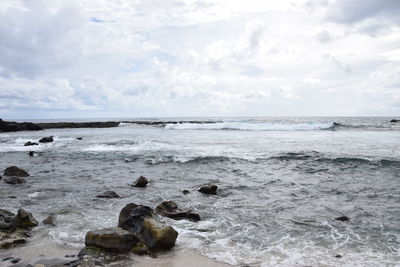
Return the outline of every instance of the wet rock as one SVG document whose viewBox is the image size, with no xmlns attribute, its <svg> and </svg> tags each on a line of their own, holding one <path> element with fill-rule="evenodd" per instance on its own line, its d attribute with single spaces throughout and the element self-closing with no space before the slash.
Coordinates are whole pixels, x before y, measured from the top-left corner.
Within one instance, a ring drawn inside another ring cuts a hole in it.
<svg viewBox="0 0 400 267">
<path fill-rule="evenodd" d="M 10 261 L 10 262 L 14 264 L 19 262 L 21 259 L 19 258 L 15 258 Z"/>
<path fill-rule="evenodd" d="M 149 207 L 130 203 L 123 208 L 120 213 L 118 226 L 135 234 L 143 243 L 150 251 L 161 251 L 170 250 L 175 244 L 178 233 L 171 226 L 167 226 L 155 220 L 151 217 L 153 213 L 152 209 Z"/>
<path fill-rule="evenodd" d="M 10 177 L 5 179 L 5 183 L 11 184 L 15 185 L 13 184 L 21 184 L 26 183 L 26 180 L 22 178 L 18 177 Z"/>
<path fill-rule="evenodd" d="M 120 197 L 116 192 L 112 191 L 107 191 L 103 193 L 96 196 L 96 197 L 101 198 L 120 198 Z"/>
<path fill-rule="evenodd" d="M 29 173 L 22 169 L 15 166 L 11 166 L 7 168 L 6 168 L 3 175 L 10 176 L 26 177 L 30 176 Z"/>
<path fill-rule="evenodd" d="M 131 185 L 134 187 L 146 187 L 148 183 L 148 179 L 145 177 L 144 176 L 140 176 L 134 183 L 134 184 Z"/>
<path fill-rule="evenodd" d="M 33 151 L 29 151 L 28 155 L 29 153 L 29 156 L 34 157 L 41 155 L 37 152 Z"/>
<path fill-rule="evenodd" d="M 342 258 L 342 255 L 338 254 L 334 256 L 336 257 L 334 258 Z"/>
<path fill-rule="evenodd" d="M 393 123 L 397 123 L 400 122 L 400 120 L 396 119 L 393 119 L 389 122 Z"/>
<path fill-rule="evenodd" d="M 181 192 L 185 195 L 189 194 L 191 192 L 188 190 L 184 190 Z"/>
<path fill-rule="evenodd" d="M 25 122 L 19 123 L 15 122 L 11 122 L 3 121 L 1 118 L 0 121 L 0 132 L 6 132 L 23 131 L 38 130 L 42 130 L 42 128 L 38 125 L 33 123 Z"/>
<path fill-rule="evenodd" d="M 34 263 L 34 267 L 38 266 L 53 267 L 72 266 L 68 264 L 70 263 L 70 261 L 62 259 L 54 258 L 48 258 L 44 259 L 41 259 Z"/>
<path fill-rule="evenodd" d="M 350 220 L 350 218 L 346 216 L 341 216 L 336 218 L 335 219 L 335 220 L 342 221 L 342 222 L 346 222 Z"/>
<path fill-rule="evenodd" d="M 204 194 L 212 195 L 216 195 L 217 193 L 217 189 L 219 188 L 215 185 L 206 185 L 202 187 L 198 190 L 198 191 Z"/>
<path fill-rule="evenodd" d="M 34 227 L 38 225 L 38 221 L 33 217 L 32 213 L 28 212 L 23 209 L 19 209 L 17 215 L 12 219 L 10 223 L 11 227 L 21 229 L 28 229 Z"/>
<path fill-rule="evenodd" d="M 2 261 L 7 261 L 15 258 L 11 257 L 5 257 L 7 258 L 3 258 Z"/>
<path fill-rule="evenodd" d="M 44 137 L 39 140 L 39 143 L 47 143 L 52 142 L 54 141 L 53 136 L 47 136 L 49 137 Z"/>
<path fill-rule="evenodd" d="M 45 218 L 42 222 L 44 225 L 56 226 L 55 220 L 55 216 L 53 215 L 49 215 L 49 216 Z"/>
<path fill-rule="evenodd" d="M 0 243 L 0 249 L 9 249 L 16 246 L 23 244 L 26 244 L 27 242 L 26 238 L 22 238 L 20 237 L 16 234 L 10 234 L 6 236 L 4 236 L 2 237 Z"/>
<path fill-rule="evenodd" d="M 0 180 L 2 180 L 2 176 L 0 174 Z"/>
<path fill-rule="evenodd" d="M 200 215 L 189 210 L 190 211 L 180 211 L 176 203 L 172 201 L 165 201 L 156 207 L 155 211 L 162 216 L 177 220 L 186 219 L 191 221 L 195 221 L 195 222 L 200 220 Z"/>
<path fill-rule="evenodd" d="M 38 145 L 40 144 L 33 142 L 29 141 L 25 143 L 24 146 L 33 146 Z"/>
<path fill-rule="evenodd" d="M 87 253 L 86 248 L 82 248 L 79 252 L 77 256 L 78 256 L 79 259 L 82 259 Z"/>
<path fill-rule="evenodd" d="M 82 137 L 78 137 L 75 139 L 79 140 L 83 140 L 83 138 Z"/>
<path fill-rule="evenodd" d="M 125 252 L 129 251 L 136 245 L 141 241 L 131 232 L 118 227 L 113 228 L 107 228 L 99 230 L 89 231 L 86 235 L 85 240 L 85 244 L 87 248 L 92 246 L 103 249 L 107 251 L 120 252 Z"/>
</svg>

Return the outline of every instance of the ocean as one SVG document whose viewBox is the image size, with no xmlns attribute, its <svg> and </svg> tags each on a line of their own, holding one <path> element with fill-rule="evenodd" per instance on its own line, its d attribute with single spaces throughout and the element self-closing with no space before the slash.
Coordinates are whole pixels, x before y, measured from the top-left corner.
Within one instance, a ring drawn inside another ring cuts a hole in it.
<svg viewBox="0 0 400 267">
<path fill-rule="evenodd" d="M 389 123 L 392 118 L 378 117 L 314 117 L 270 118 L 257 117 L 253 118 L 194 118 L 216 122 L 211 124 L 182 123 L 157 126 L 122 123 L 116 128 L 49 129 L 43 131 L 0 133 L 0 171 L 13 164 L 30 172 L 26 185 L 10 185 L 0 181 L 0 208 L 14 210 L 23 207 L 33 213 L 39 221 L 54 213 L 57 219 L 57 226 L 49 229 L 41 226 L 36 229 L 43 237 L 61 244 L 83 247 L 85 234 L 88 230 L 116 226 L 120 209 L 130 202 L 154 207 L 166 200 L 174 200 L 181 209 L 190 209 L 200 214 L 200 222 L 180 221 L 162 218 L 179 232 L 175 250 L 193 249 L 208 257 L 234 265 L 275 266 L 400 266 L 400 123 Z M 196 191 L 203 185 L 210 183 L 218 185 L 218 196 L 206 196 Z M 128 185 L 141 175 L 151 180 L 147 188 L 134 188 Z M 25 147 L 23 143 L 53 135 L 55 142 Z M 94 196 L 110 189 L 121 195 L 121 199 L 99 199 Z M 160 118 L 159 120 L 185 120 L 185 118 Z M 28 156 L 30 150 L 39 152 L 38 156 Z M 347 216 L 349 221 L 335 220 L 341 216 Z M 183 195 L 182 190 L 190 190 L 190 194 Z"/>
</svg>

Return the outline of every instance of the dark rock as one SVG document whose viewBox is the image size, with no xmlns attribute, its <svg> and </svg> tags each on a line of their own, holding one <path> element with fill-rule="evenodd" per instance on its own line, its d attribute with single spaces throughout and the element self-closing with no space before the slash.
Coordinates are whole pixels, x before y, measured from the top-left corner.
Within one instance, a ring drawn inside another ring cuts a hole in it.
<svg viewBox="0 0 400 267">
<path fill-rule="evenodd" d="M 341 216 L 334 219 L 340 221 L 341 221 L 345 222 L 350 220 L 350 218 L 346 216 Z"/>
<path fill-rule="evenodd" d="M 21 259 L 19 258 L 15 258 L 10 261 L 10 262 L 14 264 L 19 262 Z"/>
<path fill-rule="evenodd" d="M 78 256 L 79 259 L 82 259 L 87 253 L 86 248 L 82 248 L 79 252 L 77 256 Z"/>
<path fill-rule="evenodd" d="M 334 258 L 342 258 L 342 255 L 338 254 L 334 256 L 336 257 Z"/>
<path fill-rule="evenodd" d="M 19 184 L 26 183 L 26 180 L 22 178 L 18 177 L 10 177 L 5 179 L 5 183 L 12 184 Z"/>
<path fill-rule="evenodd" d="M 41 155 L 37 152 L 33 151 L 29 151 L 28 155 L 29 153 L 29 156 L 34 157 Z"/>
<path fill-rule="evenodd" d="M 6 261 L 14 259 L 13 257 L 5 257 L 7 258 L 3 258 L 2 261 Z"/>
<path fill-rule="evenodd" d="M 52 142 L 54 141 L 53 136 L 47 136 L 49 137 L 44 137 L 39 140 L 39 143 L 47 143 Z"/>
<path fill-rule="evenodd" d="M 198 190 L 198 191 L 204 194 L 215 195 L 217 194 L 217 188 L 219 188 L 215 185 L 206 185 L 202 187 Z"/>
<path fill-rule="evenodd" d="M 75 254 L 67 254 L 69 255 L 65 255 L 65 257 L 70 258 L 72 258 L 76 256 Z"/>
<path fill-rule="evenodd" d="M 82 137 L 78 137 L 75 139 L 79 140 L 83 140 L 83 138 Z"/>
<path fill-rule="evenodd" d="M 3 175 L 10 176 L 26 177 L 30 176 L 26 171 L 22 169 L 15 166 L 11 166 L 7 168 L 6 168 Z"/>
<path fill-rule="evenodd" d="M 135 182 L 132 186 L 135 187 L 146 187 L 146 186 L 148 183 L 148 179 L 145 177 L 144 176 L 140 176 Z"/>
<path fill-rule="evenodd" d="M 24 146 L 33 146 L 38 145 L 40 144 L 33 142 L 29 141 L 25 143 Z"/>
<path fill-rule="evenodd" d="M 38 225 L 38 221 L 35 219 L 31 213 L 26 211 L 23 209 L 19 209 L 17 215 L 12 219 L 10 224 L 13 228 L 24 229 L 28 229 L 34 227 Z"/>
<path fill-rule="evenodd" d="M 185 195 L 189 194 L 191 192 L 188 190 L 184 190 L 181 192 Z"/>
<path fill-rule="evenodd" d="M 56 226 L 55 220 L 55 216 L 54 215 L 50 215 L 41 222 L 45 225 Z"/>
<path fill-rule="evenodd" d="M 166 226 L 156 221 L 151 217 L 153 213 L 152 209 L 149 207 L 130 203 L 123 208 L 120 213 L 118 226 L 129 231 L 130 231 L 136 235 L 150 251 L 157 251 L 170 250 L 175 244 L 178 233 L 170 226 Z"/>
<path fill-rule="evenodd" d="M 107 228 L 93 231 L 89 231 L 86 235 L 85 240 L 85 244 L 87 248 L 92 246 L 97 247 L 103 249 L 107 251 L 121 252 L 125 252 L 129 251 L 136 245 L 141 241 L 131 232 L 118 227 L 114 228 Z"/>
<path fill-rule="evenodd" d="M 186 219 L 193 221 L 199 221 L 200 219 L 200 215 L 189 210 L 190 211 L 182 211 L 178 210 L 177 204 L 175 202 L 171 201 L 165 201 L 156 207 L 155 211 L 162 216 L 177 220 Z"/>
<path fill-rule="evenodd" d="M 0 174 L 0 180 L 2 180 L 2 176 Z"/>
<path fill-rule="evenodd" d="M 8 249 L 22 244 L 26 244 L 27 242 L 27 240 L 23 238 L 18 237 L 18 236 L 13 235 L 11 236 L 2 237 L 2 239 L 0 242 L 0 249 Z"/>
<path fill-rule="evenodd" d="M 23 131 L 42 130 L 42 128 L 38 125 L 33 123 L 25 122 L 19 123 L 15 122 L 11 122 L 3 121 L 1 118 L 0 120 L 0 132 L 6 132 Z"/>
<path fill-rule="evenodd" d="M 400 120 L 396 119 L 393 119 L 389 122 L 393 123 L 397 123 L 400 122 Z"/>
<path fill-rule="evenodd" d="M 96 196 L 96 197 L 101 198 L 120 198 L 120 197 L 116 192 L 112 191 L 107 191 L 103 193 Z"/>
</svg>

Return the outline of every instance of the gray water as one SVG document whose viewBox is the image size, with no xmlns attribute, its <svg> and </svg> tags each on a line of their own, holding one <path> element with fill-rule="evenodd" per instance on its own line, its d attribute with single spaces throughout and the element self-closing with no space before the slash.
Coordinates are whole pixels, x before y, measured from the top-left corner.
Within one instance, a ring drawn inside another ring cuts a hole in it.
<svg viewBox="0 0 400 267">
<path fill-rule="evenodd" d="M 179 231 L 177 250 L 194 249 L 209 257 L 232 264 L 250 264 L 267 266 L 399 266 L 400 252 L 400 124 L 389 124 L 390 118 L 213 118 L 216 124 L 187 124 L 159 126 L 122 125 L 116 128 L 98 129 L 64 129 L 0 134 L 0 170 L 14 164 L 25 169 L 31 174 L 24 185 L 9 185 L 0 180 L 0 207 L 14 211 L 23 206 L 41 220 L 51 213 L 57 214 L 57 226 L 49 230 L 39 227 L 36 231 L 55 242 L 81 247 L 88 230 L 116 225 L 120 209 L 129 202 L 154 206 L 165 200 L 174 200 L 182 209 L 192 209 L 200 214 L 203 219 L 199 222 L 164 220 Z M 196 191 L 200 186 L 211 182 L 219 186 L 218 196 L 205 196 Z M 24 143 L 50 135 L 55 135 L 55 142 L 32 147 L 23 147 Z M 129 186 L 140 174 L 148 177 L 151 182 L 146 189 L 134 188 Z M 94 197 L 105 190 L 114 190 L 124 198 L 107 200 Z M 342 214 L 350 217 L 350 222 L 341 222 L 334 219 Z M 31 150 L 41 152 L 41 156 L 31 157 L 26 153 Z M 181 194 L 184 189 L 192 191 L 187 195 Z M 338 253 L 343 258 L 335 258 Z"/>
</svg>

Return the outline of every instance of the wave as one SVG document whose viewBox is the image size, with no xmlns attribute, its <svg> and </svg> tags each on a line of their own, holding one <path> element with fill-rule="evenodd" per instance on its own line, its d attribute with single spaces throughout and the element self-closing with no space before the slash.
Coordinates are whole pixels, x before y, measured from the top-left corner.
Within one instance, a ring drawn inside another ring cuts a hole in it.
<svg viewBox="0 0 400 267">
<path fill-rule="evenodd" d="M 331 130 L 335 127 L 334 122 L 328 122 L 324 123 L 320 122 L 298 123 L 283 123 L 261 122 L 257 123 L 247 122 L 217 122 L 219 123 L 205 124 L 184 123 L 176 124 L 166 124 L 164 129 L 181 130 L 227 130 L 250 131 L 303 131 L 326 130 Z"/>
</svg>

